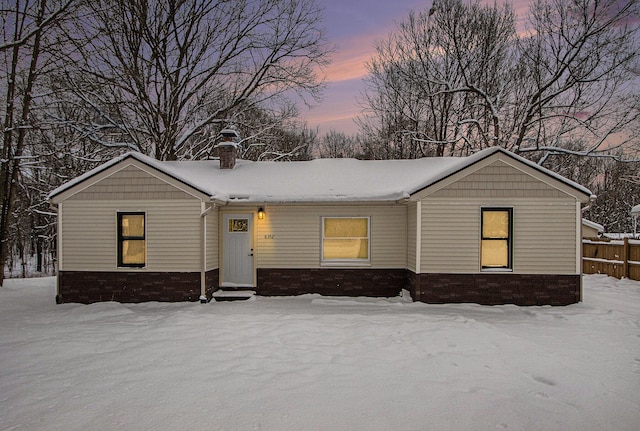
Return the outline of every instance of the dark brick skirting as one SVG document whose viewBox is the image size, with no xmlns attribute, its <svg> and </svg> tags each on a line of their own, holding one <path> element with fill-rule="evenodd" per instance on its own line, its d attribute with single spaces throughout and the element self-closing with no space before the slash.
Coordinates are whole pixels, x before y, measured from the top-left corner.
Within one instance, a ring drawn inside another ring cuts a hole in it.
<svg viewBox="0 0 640 431">
<path fill-rule="evenodd" d="M 513 304 L 525 306 L 532 305 L 566 305 L 576 303 L 581 300 L 581 275 L 546 275 L 501 273 L 457 274 L 421 274 L 417 275 L 408 270 L 408 287 L 414 300 L 429 303 L 457 303 L 468 302 L 486 305 Z"/>
<path fill-rule="evenodd" d="M 354 269 L 328 268 L 300 269 L 289 269 L 257 268 L 257 283 L 256 294 L 267 296 L 296 295 L 311 293 L 316 293 L 331 296 L 355 296 L 388 297 L 397 296 L 406 285 L 406 269 L 372 269 L 368 268 Z"/>
<path fill-rule="evenodd" d="M 99 272 L 77 271 L 61 271 L 58 275 L 59 294 L 56 300 L 62 302 L 92 303 L 103 301 L 113 301 L 131 303 L 151 301 L 171 302 L 192 301 L 198 301 L 200 296 L 200 272 L 181 273 L 173 272 Z M 208 299 L 218 284 L 218 269 L 206 272 L 206 291 Z"/>
<path fill-rule="evenodd" d="M 468 302 L 489 305 L 507 304 L 526 305 L 567 305 L 581 301 L 581 275 L 534 275 L 502 273 L 456 274 L 417 274 L 404 269 L 346 269 L 336 268 L 288 269 L 258 268 L 257 273 L 258 281 L 257 294 L 267 296 L 297 295 L 308 293 L 336 296 L 354 296 L 391 297 L 396 296 L 406 287 L 414 300 L 429 303 L 457 303 Z M 134 302 L 157 301 L 167 302 L 198 301 L 200 296 L 200 273 L 124 272 L 104 272 L 62 271 L 58 274 L 59 292 L 58 302 L 92 303 L 102 301 Z M 219 285 L 219 269 L 206 272 L 206 296 L 208 300 Z"/>
</svg>

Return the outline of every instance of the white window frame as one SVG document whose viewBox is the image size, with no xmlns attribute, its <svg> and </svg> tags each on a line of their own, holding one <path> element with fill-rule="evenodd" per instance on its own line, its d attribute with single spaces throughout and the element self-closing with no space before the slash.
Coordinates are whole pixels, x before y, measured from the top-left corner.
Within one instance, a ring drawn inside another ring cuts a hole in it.
<svg viewBox="0 0 640 431">
<path fill-rule="evenodd" d="M 321 248 L 320 253 L 321 265 L 326 266 L 370 266 L 371 262 L 371 216 L 323 216 L 321 219 Z M 325 219 L 367 219 L 367 259 L 357 258 L 350 258 L 328 259 L 324 259 L 325 229 Z"/>
</svg>

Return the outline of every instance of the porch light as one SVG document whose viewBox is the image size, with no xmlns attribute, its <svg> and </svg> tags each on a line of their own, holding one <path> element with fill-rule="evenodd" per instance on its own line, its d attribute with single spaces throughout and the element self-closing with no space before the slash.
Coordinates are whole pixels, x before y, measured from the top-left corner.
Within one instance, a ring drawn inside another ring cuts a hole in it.
<svg viewBox="0 0 640 431">
<path fill-rule="evenodd" d="M 261 206 L 258 210 L 258 219 L 263 220 L 265 216 L 265 213 L 263 208 Z"/>
</svg>

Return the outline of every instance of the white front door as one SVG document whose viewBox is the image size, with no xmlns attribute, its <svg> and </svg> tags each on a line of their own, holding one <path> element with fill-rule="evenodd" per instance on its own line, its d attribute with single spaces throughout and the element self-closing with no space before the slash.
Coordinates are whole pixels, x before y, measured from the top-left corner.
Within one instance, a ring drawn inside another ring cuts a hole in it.
<svg viewBox="0 0 640 431">
<path fill-rule="evenodd" d="M 222 286 L 245 287 L 254 287 L 254 263 L 253 240 L 253 214 L 224 214 L 222 229 L 223 233 Z"/>
</svg>

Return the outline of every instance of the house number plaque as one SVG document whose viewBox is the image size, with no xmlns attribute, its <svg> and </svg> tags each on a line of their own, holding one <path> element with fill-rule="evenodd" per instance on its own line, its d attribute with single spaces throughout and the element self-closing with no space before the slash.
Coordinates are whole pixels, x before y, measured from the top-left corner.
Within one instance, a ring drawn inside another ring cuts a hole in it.
<svg viewBox="0 0 640 431">
<path fill-rule="evenodd" d="M 229 219 L 229 232 L 248 232 L 248 220 L 246 219 Z"/>
</svg>

